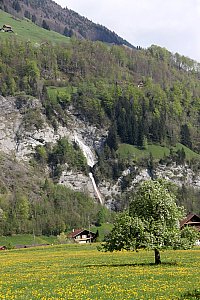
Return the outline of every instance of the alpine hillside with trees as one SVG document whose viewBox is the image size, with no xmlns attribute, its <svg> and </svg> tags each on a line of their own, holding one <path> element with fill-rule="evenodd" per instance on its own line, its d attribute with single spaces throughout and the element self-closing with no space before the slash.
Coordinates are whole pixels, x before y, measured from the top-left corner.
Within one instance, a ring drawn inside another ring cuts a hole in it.
<svg viewBox="0 0 200 300">
<path fill-rule="evenodd" d="M 0 212 L 1 234 L 28 233 L 34 229 L 37 234 L 58 234 L 68 228 L 87 226 L 88 220 L 93 223 L 112 220 L 114 211 L 121 211 L 128 207 L 132 198 L 132 193 L 142 180 L 164 177 L 174 184 L 171 188 L 176 196 L 177 204 L 185 207 L 186 211 L 200 212 L 199 196 L 200 192 L 200 63 L 155 45 L 145 49 L 137 49 L 119 45 L 77 38 L 73 35 L 66 43 L 53 43 L 48 39 L 49 29 L 37 27 L 37 31 L 46 31 L 46 38 L 36 42 L 31 40 L 24 41 L 17 33 L 17 24 L 22 21 L 14 20 L 13 33 L 0 32 L 0 89 L 1 117 L 0 140 L 1 149 L 0 162 L 2 171 L 0 177 Z M 22 2 L 31 7 L 34 5 L 31 1 L 17 1 L 22 9 Z M 2 10 L 1 15 L 8 17 Z"/>
</svg>

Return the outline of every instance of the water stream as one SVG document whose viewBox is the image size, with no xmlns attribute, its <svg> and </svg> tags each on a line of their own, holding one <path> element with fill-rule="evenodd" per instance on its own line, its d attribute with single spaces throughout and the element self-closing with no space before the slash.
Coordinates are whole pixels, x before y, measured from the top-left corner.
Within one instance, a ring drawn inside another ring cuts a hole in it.
<svg viewBox="0 0 200 300">
<path fill-rule="evenodd" d="M 93 186 L 95 192 L 97 197 L 99 200 L 100 204 L 104 205 L 103 204 L 103 201 L 101 197 L 100 193 L 97 187 L 97 186 L 93 175 L 90 171 L 89 176 L 91 179 Z"/>
<path fill-rule="evenodd" d="M 88 166 L 92 168 L 95 164 L 95 157 L 90 148 L 88 147 L 90 146 L 85 145 L 82 140 L 79 139 L 77 135 L 75 135 L 74 138 L 75 143 L 77 143 L 82 151 L 83 151 L 84 156 L 86 157 Z M 89 176 L 90 178 L 96 195 L 99 200 L 100 204 L 104 205 L 103 204 L 103 201 L 100 194 L 93 175 L 90 171 Z"/>
<path fill-rule="evenodd" d="M 88 146 L 83 143 L 84 142 L 80 140 L 76 134 L 74 137 L 75 144 L 76 143 L 77 143 L 82 151 L 83 151 L 84 156 L 86 157 L 88 166 L 93 167 L 95 163 L 95 157 L 91 150 Z"/>
</svg>

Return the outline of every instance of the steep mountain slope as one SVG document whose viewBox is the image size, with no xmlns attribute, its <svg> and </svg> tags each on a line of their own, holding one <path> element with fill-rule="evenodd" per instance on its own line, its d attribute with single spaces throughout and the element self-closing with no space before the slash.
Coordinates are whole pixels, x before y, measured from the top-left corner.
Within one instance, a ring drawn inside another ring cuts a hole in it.
<svg viewBox="0 0 200 300">
<path fill-rule="evenodd" d="M 18 35 L 0 32 L 0 123 L 1 167 L 2 173 L 0 179 L 0 217 L 2 233 L 7 234 L 23 232 L 31 232 L 35 227 L 38 233 L 56 234 L 68 227 L 87 226 L 88 218 L 95 222 L 102 211 L 102 202 L 114 210 L 120 210 L 127 206 L 133 190 L 141 180 L 160 177 L 165 178 L 177 185 L 175 189 L 179 202 L 188 210 L 200 211 L 199 201 L 200 163 L 200 145 L 199 141 L 200 129 L 200 64 L 177 53 L 173 54 L 163 48 L 156 46 L 139 50 L 87 40 L 69 39 L 68 43 L 56 45 L 48 41 L 36 41 L 30 37 L 29 42 L 23 41 Z M 38 33 L 44 30 L 37 26 Z"/>
<path fill-rule="evenodd" d="M 79 38 L 89 39 L 94 41 L 98 40 L 100 41 L 122 45 L 123 44 L 128 46 L 133 47 L 132 45 L 120 37 L 116 34 L 105 27 L 94 23 L 86 18 L 81 16 L 75 12 L 66 8 L 64 9 L 53 1 L 51 0 L 0 0 L 0 7 L 7 12 L 19 17 L 24 17 L 29 19 L 40 26 L 44 27 L 44 28 L 53 30 L 62 34 L 70 37 L 74 35 Z"/>
</svg>

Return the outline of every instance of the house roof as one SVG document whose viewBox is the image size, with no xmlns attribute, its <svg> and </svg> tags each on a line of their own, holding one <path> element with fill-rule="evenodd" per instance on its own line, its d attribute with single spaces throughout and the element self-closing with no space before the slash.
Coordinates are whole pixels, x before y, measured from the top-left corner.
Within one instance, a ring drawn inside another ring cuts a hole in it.
<svg viewBox="0 0 200 300">
<path fill-rule="evenodd" d="M 180 225 L 181 229 L 185 224 L 199 224 L 200 222 L 200 216 L 197 216 L 199 215 L 193 213 L 189 213 L 186 217 L 186 218 L 181 221 L 180 220 Z M 193 219 L 194 217 L 198 219 L 197 223 L 196 221 L 192 221 L 192 217 Z"/>
<path fill-rule="evenodd" d="M 83 229 L 77 229 L 73 231 L 67 236 L 72 238 L 78 235 L 79 234 L 85 230 Z"/>
<path fill-rule="evenodd" d="M 75 230 L 68 235 L 69 238 L 74 238 L 78 235 L 85 231 L 87 231 L 89 233 L 90 232 L 92 234 L 96 234 L 86 229 L 77 229 Z"/>
</svg>

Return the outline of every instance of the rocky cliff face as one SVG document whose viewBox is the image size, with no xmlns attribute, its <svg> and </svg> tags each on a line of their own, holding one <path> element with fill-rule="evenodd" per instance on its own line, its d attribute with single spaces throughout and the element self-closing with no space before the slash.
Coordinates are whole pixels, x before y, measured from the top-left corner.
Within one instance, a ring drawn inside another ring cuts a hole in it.
<svg viewBox="0 0 200 300">
<path fill-rule="evenodd" d="M 150 179 L 151 175 L 147 169 L 138 167 L 125 169 L 116 182 L 110 181 L 101 181 L 97 187 L 92 174 L 92 169 L 97 161 L 96 151 L 100 151 L 103 144 L 106 138 L 107 134 L 106 130 L 97 128 L 78 118 L 72 108 L 68 109 L 66 112 L 68 119 L 67 126 L 59 125 L 56 132 L 51 126 L 43 113 L 43 109 L 39 100 L 31 97 L 19 101 L 18 97 L 9 97 L 5 98 L 0 95 L 0 107 L 2 108 L 0 112 L 0 144 L 1 150 L 19 161 L 28 161 L 35 152 L 35 147 L 39 145 L 44 145 L 47 143 L 55 143 L 60 137 L 67 137 L 69 141 L 77 143 L 82 150 L 86 158 L 91 171 L 88 176 L 70 169 L 67 164 L 64 167 L 59 183 L 67 186 L 77 191 L 84 191 L 96 199 L 103 204 L 104 202 L 107 206 L 111 206 L 115 197 L 119 197 L 124 191 L 122 187 L 122 183 L 126 176 L 131 175 L 131 183 L 126 190 L 131 190 L 141 181 Z M 154 176 L 158 178 L 164 178 L 173 182 L 180 186 L 183 184 L 192 186 L 196 188 L 200 188 L 200 173 L 196 173 L 187 165 L 181 165 L 171 164 L 170 166 L 162 165 L 158 165 L 154 172 Z M 37 126 L 33 118 L 37 118 Z"/>
<path fill-rule="evenodd" d="M 44 145 L 47 143 L 55 143 L 59 138 L 66 137 L 69 141 L 77 143 L 82 150 L 87 160 L 89 167 L 92 168 L 97 161 L 96 151 L 99 151 L 103 144 L 107 134 L 106 130 L 97 128 L 79 119 L 73 114 L 73 110 L 66 111 L 68 118 L 68 124 L 66 127 L 59 125 L 56 131 L 53 128 L 48 122 L 44 114 L 43 113 L 41 104 L 39 100 L 31 97 L 23 101 L 21 100 L 19 106 L 19 101 L 17 97 L 9 97 L 5 98 L 0 95 L 0 107 L 2 107 L 0 114 L 0 146 L 2 151 L 14 157 L 18 160 L 28 161 L 35 152 L 35 147 L 39 145 Z M 83 191 L 98 199 L 98 198 L 91 175 L 87 176 L 69 169 L 67 165 L 65 165 L 59 183 L 67 186 L 77 191 Z M 41 124 L 39 128 L 34 124 L 33 119 L 27 121 L 27 116 L 30 110 L 36 112 Z"/>
<path fill-rule="evenodd" d="M 148 169 L 136 167 L 134 170 L 131 168 L 124 171 L 117 181 L 113 183 L 114 182 L 102 181 L 99 185 L 99 189 L 102 195 L 104 195 L 106 205 L 109 207 L 115 207 L 115 203 L 125 191 L 133 191 L 140 182 L 147 180 L 151 180 L 152 176 Z M 171 182 L 175 184 L 180 187 L 183 185 L 192 187 L 196 189 L 200 189 L 200 172 L 194 172 L 187 164 L 183 165 L 177 165 L 174 163 L 171 165 L 158 165 L 154 172 L 154 178 L 161 178 Z M 123 181 L 127 175 L 131 175 L 132 180 L 129 186 L 124 190 L 123 187 Z"/>
<path fill-rule="evenodd" d="M 42 111 L 42 107 L 39 100 L 31 97 L 26 100 L 26 102 L 19 107 L 17 97 L 6 97 L 0 96 L 0 105 L 1 109 L 0 114 L 0 142 L 1 150 L 5 152 L 12 153 L 19 159 L 27 160 L 29 158 L 29 154 L 34 153 L 34 150 L 37 145 L 43 145 L 46 143 L 55 143 L 60 138 L 65 136 L 71 141 L 77 141 L 80 143 L 84 144 L 90 149 L 93 156 L 94 164 L 96 159 L 95 156 L 95 151 L 97 151 L 101 148 L 106 136 L 106 131 L 102 129 L 99 129 L 94 126 L 88 124 L 77 118 L 70 110 L 66 111 L 68 118 L 68 123 L 67 128 L 59 125 L 56 132 L 51 125 L 50 126 L 45 116 Z M 31 124 L 27 124 L 26 115 L 29 110 L 34 110 L 39 116 L 42 122 L 39 129 L 33 122 L 33 120 L 29 120 Z"/>
</svg>

